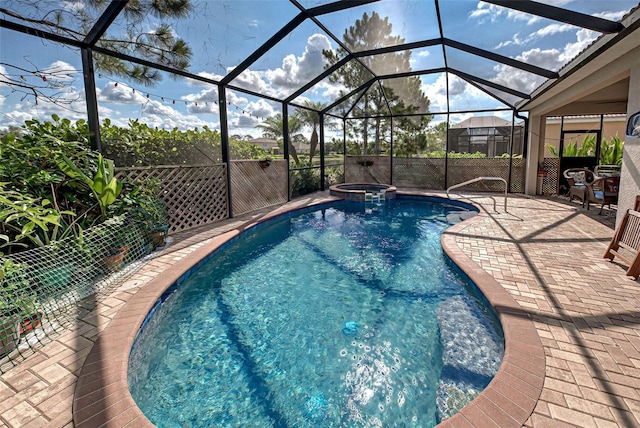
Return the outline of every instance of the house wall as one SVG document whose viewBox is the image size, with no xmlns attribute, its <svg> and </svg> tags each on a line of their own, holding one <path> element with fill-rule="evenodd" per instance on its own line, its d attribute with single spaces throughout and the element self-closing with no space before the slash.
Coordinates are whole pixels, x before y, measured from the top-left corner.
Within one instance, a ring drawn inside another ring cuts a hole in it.
<svg viewBox="0 0 640 428">
<path fill-rule="evenodd" d="M 623 214 L 628 208 L 633 208 L 636 195 L 640 195 L 640 137 L 625 136 L 625 140 L 621 178 L 621 186 L 618 207 L 617 224 L 620 222 Z M 635 62 L 631 65 L 630 76 L 629 96 L 627 106 L 627 121 L 632 114 L 640 111 L 640 47 L 635 52 Z"/>
<path fill-rule="evenodd" d="M 546 146 L 550 143 L 557 151 L 559 148 L 559 143 L 561 136 L 561 122 L 560 118 L 550 118 L 546 120 L 546 128 L 544 143 L 545 148 L 544 153 L 544 157 L 552 157 L 551 153 Z M 625 138 L 626 117 L 622 115 L 618 117 L 605 117 L 603 122 L 602 137 L 608 139 L 617 135 L 623 142 Z M 564 126 L 565 131 L 576 130 L 598 130 L 600 127 L 600 121 L 599 117 L 580 118 L 572 117 L 565 117 Z M 582 141 L 581 137 L 578 141 Z"/>
<path fill-rule="evenodd" d="M 560 82 L 549 82 L 539 89 L 540 94 L 534 93 L 531 101 L 526 104 L 522 109 L 529 112 L 530 122 L 528 161 L 528 167 L 526 181 L 526 194 L 536 194 L 537 164 L 544 159 L 545 151 L 544 145 L 545 141 L 546 119 L 550 116 L 624 113 L 627 117 L 640 110 L 640 47 L 638 43 L 640 29 L 636 26 L 633 33 L 607 49 L 602 49 L 610 38 L 606 37 L 594 43 L 590 48 L 581 54 L 574 64 L 580 64 L 572 69 L 571 64 L 562 71 L 568 74 Z M 632 207 L 636 195 L 640 194 L 640 139 L 625 136 L 625 144 L 617 220 L 619 222 L 626 208 Z M 626 101 L 620 100 L 613 102 L 600 103 L 589 101 L 589 96 L 600 91 L 605 91 L 610 87 L 626 79 L 630 82 Z M 582 57 L 589 57 L 594 50 L 598 54 L 581 63 Z M 635 14 L 625 24 L 630 26 Z"/>
</svg>

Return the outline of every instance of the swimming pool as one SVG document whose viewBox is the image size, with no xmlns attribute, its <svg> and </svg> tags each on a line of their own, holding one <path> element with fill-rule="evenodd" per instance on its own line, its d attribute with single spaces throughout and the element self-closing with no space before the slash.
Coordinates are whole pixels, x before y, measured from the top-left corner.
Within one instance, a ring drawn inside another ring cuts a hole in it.
<svg viewBox="0 0 640 428">
<path fill-rule="evenodd" d="M 340 202 L 278 219 L 240 237 L 215 254 L 172 293 L 166 293 L 139 337 L 130 359 L 129 382 L 132 395 L 145 415 L 159 426 L 212 425 L 225 426 L 432 426 L 454 413 L 476 395 L 495 374 L 503 355 L 503 339 L 493 312 L 442 254 L 438 238 L 444 229 L 469 214 L 463 207 L 401 198 L 395 202 L 374 205 Z"/>
</svg>

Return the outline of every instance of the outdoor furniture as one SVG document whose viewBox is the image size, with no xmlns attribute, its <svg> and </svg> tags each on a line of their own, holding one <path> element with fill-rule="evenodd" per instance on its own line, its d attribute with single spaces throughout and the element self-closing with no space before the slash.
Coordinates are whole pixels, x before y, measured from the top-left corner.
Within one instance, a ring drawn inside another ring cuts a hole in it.
<svg viewBox="0 0 640 428">
<path fill-rule="evenodd" d="M 596 180 L 585 186 L 587 191 L 586 200 L 587 209 L 589 209 L 591 202 L 601 204 L 600 215 L 605 205 L 617 204 L 619 191 L 620 177 L 618 176 L 611 176 L 609 177 L 604 177 L 596 178 Z"/>
<path fill-rule="evenodd" d="M 639 253 L 640 247 L 640 212 L 633 210 L 627 210 L 606 251 L 604 257 L 613 261 L 614 257 L 618 257 L 622 262 L 628 266 L 627 275 L 637 279 L 640 274 L 640 257 Z"/>
<path fill-rule="evenodd" d="M 621 165 L 599 165 L 595 167 L 594 172 L 596 176 L 600 177 L 615 176 L 619 176 L 621 172 Z"/>
<path fill-rule="evenodd" d="M 593 182 L 596 178 L 593 172 L 586 168 L 571 168 L 563 171 L 563 177 L 567 180 L 569 187 L 569 200 L 572 201 L 574 197 L 575 197 L 581 201 L 583 208 L 587 198 L 587 185 Z"/>
</svg>

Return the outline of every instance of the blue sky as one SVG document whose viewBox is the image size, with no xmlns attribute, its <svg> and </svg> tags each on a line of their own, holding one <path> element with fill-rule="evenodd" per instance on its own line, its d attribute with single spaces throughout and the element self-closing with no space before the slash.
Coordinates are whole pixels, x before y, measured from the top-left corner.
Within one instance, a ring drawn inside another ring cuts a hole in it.
<svg viewBox="0 0 640 428">
<path fill-rule="evenodd" d="M 556 71 L 601 34 L 472 0 L 443 0 L 439 2 L 445 37 Z M 0 128 L 21 124 L 29 118 L 49 119 L 54 114 L 72 119 L 85 118 L 84 90 L 79 50 L 4 29 L 0 29 L 0 73 L 22 79 L 26 84 L 42 86 L 45 93 L 56 94 L 68 103 L 62 105 L 52 104 L 29 93 L 0 83 Z M 225 1 L 193 1 L 193 10 L 188 18 L 169 22 L 176 35 L 188 41 L 193 51 L 191 73 L 219 80 L 296 15 L 298 11 L 289 1 Z M 217 88 L 184 78 L 175 79 L 163 72 L 161 83 L 149 88 L 107 75 L 96 76 L 100 116 L 124 127 L 130 119 L 137 119 L 152 126 L 183 129 L 206 126 L 219 129 Z M 276 97 L 288 96 L 322 71 L 325 65 L 322 49 L 337 49 L 337 43 L 316 24 L 308 19 L 234 81 L 234 85 Z M 379 2 L 332 14 L 319 16 L 318 21 L 338 37 L 366 12 L 376 11 L 393 25 L 393 33 L 409 42 L 439 37 L 433 2 L 422 0 L 384 0 Z M 521 71 L 456 50 L 449 50 L 447 56 L 449 66 L 469 72 L 491 81 L 528 92 L 545 80 Z M 279 104 L 236 91 L 228 91 L 230 130 L 232 134 L 260 136 L 255 125 L 265 118 L 282 111 Z M 478 89 L 449 74 L 449 90 L 452 110 L 468 110 L 505 107 Z M 616 21 L 639 3 L 625 0 L 601 1 L 575 1 L 557 0 L 549 3 Z M 42 8 L 61 8 L 66 11 L 88 7 L 84 2 L 51 0 L 28 2 L 24 0 L 7 0 L 2 7 L 34 17 L 42 17 Z M 422 77 L 422 89 L 431 101 L 431 111 L 447 111 L 445 74 L 430 74 Z M 437 46 L 412 52 L 411 65 L 414 71 L 444 66 L 441 47 Z M 330 102 L 336 99 L 340 87 L 325 80 L 297 99 Z M 110 36 L 123 37 L 123 18 L 119 17 L 108 32 Z M 153 31 L 160 21 L 149 15 L 140 24 L 145 31 Z M 452 114 L 451 122 L 460 122 L 472 114 Z M 305 6 L 311 7 L 328 2 L 311 0 L 300 2 Z M 509 113 L 499 113 L 502 117 L 511 118 Z M 0 13 L 6 19 L 14 19 Z"/>
</svg>

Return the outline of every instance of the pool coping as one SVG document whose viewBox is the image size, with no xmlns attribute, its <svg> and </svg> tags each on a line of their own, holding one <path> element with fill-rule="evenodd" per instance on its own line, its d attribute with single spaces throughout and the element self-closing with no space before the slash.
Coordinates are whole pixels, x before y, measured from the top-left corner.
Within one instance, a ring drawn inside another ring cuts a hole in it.
<svg viewBox="0 0 640 428">
<path fill-rule="evenodd" d="M 76 385 L 73 403 L 73 421 L 75 427 L 154 427 L 138 408 L 128 389 L 127 374 L 129 354 L 141 325 L 162 294 L 214 251 L 243 232 L 261 223 L 306 207 L 324 204 L 338 198 L 328 198 L 302 207 L 285 205 L 260 218 L 248 220 L 239 227 L 209 239 L 205 244 L 163 271 L 163 273 L 142 287 L 120 310 L 102 332 L 86 358 Z M 438 428 L 499 426 L 504 427 L 522 427 L 531 414 L 541 393 L 545 375 L 545 356 L 541 341 L 533 324 L 528 315 L 503 287 L 460 249 L 456 242 L 456 235 L 473 222 L 482 221 L 485 217 L 481 209 L 479 214 L 447 229 L 441 237 L 442 247 L 447 255 L 475 284 L 496 311 L 503 328 L 505 340 L 505 352 L 503 361 L 496 375 L 482 393 L 455 415 L 439 424 Z M 432 197 L 443 199 L 442 195 L 407 192 L 399 192 L 400 194 Z"/>
</svg>

